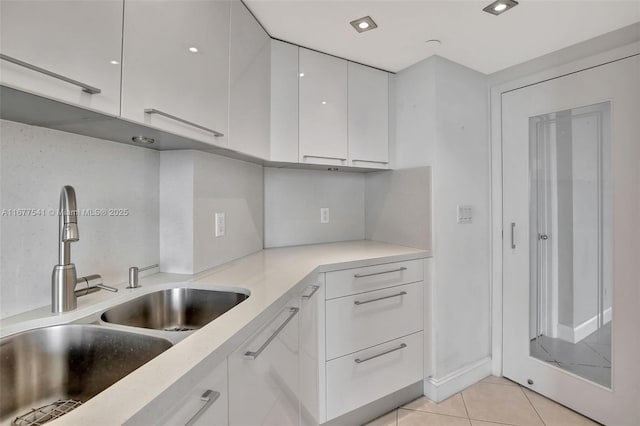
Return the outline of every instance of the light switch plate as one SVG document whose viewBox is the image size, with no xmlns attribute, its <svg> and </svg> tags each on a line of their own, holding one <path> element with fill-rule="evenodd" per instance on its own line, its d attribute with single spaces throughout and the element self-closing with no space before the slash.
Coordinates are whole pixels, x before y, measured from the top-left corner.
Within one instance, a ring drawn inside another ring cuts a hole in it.
<svg viewBox="0 0 640 426">
<path fill-rule="evenodd" d="M 322 224 L 326 224 L 330 223 L 330 213 L 329 208 L 321 208 L 320 211 L 320 223 Z"/>
<path fill-rule="evenodd" d="M 459 205 L 457 208 L 457 223 L 462 224 L 468 223 L 472 223 L 472 206 L 466 205 Z"/>
<path fill-rule="evenodd" d="M 225 213 L 215 213 L 215 237 L 220 237 L 224 236 L 226 232 Z"/>
</svg>

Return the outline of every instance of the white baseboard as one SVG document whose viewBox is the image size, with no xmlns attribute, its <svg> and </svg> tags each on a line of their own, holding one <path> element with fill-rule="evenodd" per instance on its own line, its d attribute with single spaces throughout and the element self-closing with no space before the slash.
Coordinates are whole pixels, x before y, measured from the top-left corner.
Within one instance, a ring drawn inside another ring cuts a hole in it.
<svg viewBox="0 0 640 426">
<path fill-rule="evenodd" d="M 424 394 L 433 401 L 440 402 L 476 383 L 491 374 L 492 368 L 491 357 L 487 357 L 478 361 L 461 368 L 441 378 L 427 378 L 424 382 Z"/>
<path fill-rule="evenodd" d="M 558 324 L 557 331 L 557 338 L 573 343 L 579 342 L 592 333 L 597 330 L 597 321 L 598 317 L 595 316 L 573 328 L 562 324 Z M 603 323 L 605 324 L 611 321 L 612 317 L 612 308 L 607 308 L 604 312 L 604 318 Z"/>
</svg>

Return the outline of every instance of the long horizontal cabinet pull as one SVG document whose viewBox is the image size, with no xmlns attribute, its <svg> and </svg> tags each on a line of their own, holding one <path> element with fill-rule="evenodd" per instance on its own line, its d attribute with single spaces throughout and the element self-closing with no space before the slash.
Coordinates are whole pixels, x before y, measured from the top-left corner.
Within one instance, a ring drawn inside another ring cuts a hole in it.
<svg viewBox="0 0 640 426">
<path fill-rule="evenodd" d="M 248 351 L 244 353 L 244 358 L 252 360 L 258 359 L 257 358 L 277 336 L 295 316 L 299 312 L 299 308 L 291 307 L 293 308 L 289 308 L 290 315 L 287 318 L 275 331 L 263 344 L 260 348 L 255 351 Z"/>
<path fill-rule="evenodd" d="M 399 346 L 386 351 L 363 359 L 357 358 L 353 361 L 358 364 L 359 364 L 388 354 L 405 348 L 407 347 L 407 344 L 403 343 Z"/>
<path fill-rule="evenodd" d="M 184 426 L 191 426 L 196 423 L 196 422 L 213 403 L 220 397 L 220 393 L 212 390 L 208 389 L 201 395 L 200 400 L 204 402 L 202 406 L 191 418 Z"/>
<path fill-rule="evenodd" d="M 363 301 L 354 301 L 355 306 L 356 305 L 361 305 L 370 303 L 387 299 L 391 298 L 400 297 L 407 294 L 407 292 L 403 291 L 399 292 L 399 293 L 387 296 L 377 298 L 369 300 Z"/>
<path fill-rule="evenodd" d="M 389 164 L 389 162 L 387 161 L 366 160 L 359 159 L 353 159 L 350 161 L 355 162 L 363 162 L 368 163 L 385 164 Z"/>
<path fill-rule="evenodd" d="M 385 274 L 404 271 L 408 268 L 404 267 L 401 267 L 396 269 L 379 272 L 364 274 L 356 274 L 355 273 L 354 278 L 361 278 Z"/>
<path fill-rule="evenodd" d="M 225 135 L 217 131 L 200 125 L 181 118 L 153 108 L 143 110 L 147 114 L 154 114 L 166 117 L 171 119 L 193 127 L 212 133 L 216 137 L 221 137 Z"/>
<path fill-rule="evenodd" d="M 346 158 L 336 157 L 321 156 L 307 155 L 303 155 L 303 158 L 311 158 L 326 159 L 335 160 L 344 161 L 348 160 Z"/>
<path fill-rule="evenodd" d="M 101 93 L 101 89 L 92 86 L 53 72 L 49 70 L 28 63 L 4 54 L 0 54 L 0 59 L 10 62 L 17 65 L 31 70 L 48 76 L 71 84 L 77 86 L 81 88 L 83 92 L 90 94 L 97 94 Z"/>
<path fill-rule="evenodd" d="M 315 285 L 314 285 L 310 287 L 312 289 L 310 293 L 306 295 L 303 295 L 302 298 L 309 299 L 315 294 L 320 287 L 321 286 Z"/>
</svg>

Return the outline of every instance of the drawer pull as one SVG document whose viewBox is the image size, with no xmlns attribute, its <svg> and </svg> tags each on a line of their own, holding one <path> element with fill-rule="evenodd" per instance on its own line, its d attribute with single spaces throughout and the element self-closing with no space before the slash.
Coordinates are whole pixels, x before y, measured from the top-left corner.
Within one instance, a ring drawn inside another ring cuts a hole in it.
<svg viewBox="0 0 640 426">
<path fill-rule="evenodd" d="M 385 271 L 372 273 L 366 274 L 356 274 L 355 273 L 354 278 L 361 278 L 385 274 L 404 271 L 408 268 L 405 267 L 401 267 L 396 269 Z"/>
<path fill-rule="evenodd" d="M 277 336 L 295 316 L 298 312 L 300 308 L 291 307 L 293 308 L 289 308 L 290 315 L 287 318 L 275 331 L 263 344 L 258 350 L 254 352 L 250 351 L 245 352 L 244 357 L 246 359 L 255 360 Z"/>
<path fill-rule="evenodd" d="M 401 345 L 395 348 L 393 348 L 384 352 L 371 356 L 363 359 L 357 358 L 354 360 L 357 364 L 365 362 L 388 354 L 405 348 L 407 347 L 407 344 L 403 343 Z"/>
<path fill-rule="evenodd" d="M 399 297 L 407 294 L 407 292 L 403 291 L 399 292 L 399 293 L 387 296 L 377 298 L 369 300 L 363 301 L 354 301 L 355 306 L 356 305 L 361 305 L 369 303 L 387 299 L 397 297 Z"/>
<path fill-rule="evenodd" d="M 216 400 L 220 397 L 220 393 L 212 390 L 208 389 L 201 395 L 200 400 L 204 402 L 204 404 L 189 420 L 184 426 L 192 426 Z"/>
<path fill-rule="evenodd" d="M 321 286 L 314 285 L 312 287 L 311 285 L 312 291 L 307 295 L 302 295 L 302 298 L 306 299 L 310 299 L 317 291 L 320 287 Z"/>
<path fill-rule="evenodd" d="M 28 69 L 48 76 L 65 82 L 79 87 L 81 88 L 83 92 L 90 94 L 97 94 L 101 93 L 101 89 L 94 87 L 51 71 L 28 63 L 12 57 L 8 56 L 4 54 L 0 54 L 0 59 L 10 62 L 17 65 Z"/>
<path fill-rule="evenodd" d="M 350 161 L 355 162 L 359 162 L 372 163 L 379 164 L 383 164 L 385 165 L 390 163 L 387 161 L 366 160 L 358 159 L 353 159 Z"/>
<path fill-rule="evenodd" d="M 160 115 L 173 120 L 211 133 L 216 137 L 221 137 L 225 135 L 217 131 L 186 120 L 178 117 L 156 109 L 150 108 L 144 110 L 145 114 L 150 114 L 148 115 L 155 114 Z"/>
<path fill-rule="evenodd" d="M 303 158 L 309 158 L 326 159 L 333 160 L 346 161 L 346 158 L 336 157 L 321 156 L 307 155 L 303 155 Z"/>
</svg>

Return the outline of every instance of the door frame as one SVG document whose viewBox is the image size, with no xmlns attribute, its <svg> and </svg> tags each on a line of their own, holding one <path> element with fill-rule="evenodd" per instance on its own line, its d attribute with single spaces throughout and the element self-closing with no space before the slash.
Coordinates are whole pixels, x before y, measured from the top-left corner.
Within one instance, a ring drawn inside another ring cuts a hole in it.
<svg viewBox="0 0 640 426">
<path fill-rule="evenodd" d="M 503 354 L 503 252 L 502 248 L 503 232 L 502 226 L 503 222 L 502 161 L 502 105 L 501 100 L 502 94 L 511 91 L 568 75 L 629 57 L 640 53 L 640 41 L 635 41 L 619 47 L 584 58 L 573 61 L 503 83 L 489 87 L 490 127 L 491 185 L 491 202 L 490 206 L 491 228 L 491 279 L 491 367 L 493 375 L 502 376 Z"/>
</svg>

